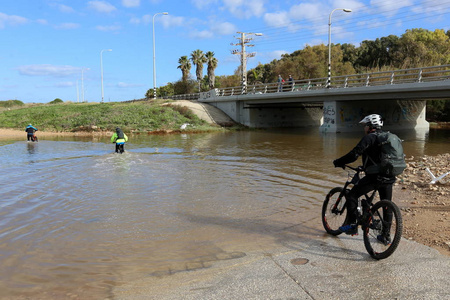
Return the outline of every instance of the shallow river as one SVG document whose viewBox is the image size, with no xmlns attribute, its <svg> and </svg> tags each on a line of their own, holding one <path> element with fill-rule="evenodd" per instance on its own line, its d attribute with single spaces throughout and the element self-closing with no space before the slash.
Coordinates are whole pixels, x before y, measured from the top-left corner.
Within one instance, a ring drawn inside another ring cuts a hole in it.
<svg viewBox="0 0 450 300">
<path fill-rule="evenodd" d="M 297 235 L 290 227 L 298 223 L 322 231 L 318 223 L 310 224 L 309 220 L 317 219 L 324 196 L 330 188 L 341 184 L 345 177 L 345 172 L 332 166 L 332 160 L 348 151 L 361 137 L 360 133 L 323 135 L 313 130 L 258 131 L 225 133 L 155 136 L 131 136 L 123 155 L 113 153 L 114 144 L 108 143 L 108 139 L 66 138 L 41 139 L 38 144 L 22 141 L 0 140 L 1 191 L 0 212 L 0 299 L 52 299 L 78 297 L 82 299 L 100 299 L 111 296 L 113 287 L 147 276 L 167 276 L 174 273 L 206 267 L 218 260 L 237 258 L 254 249 L 275 247 L 280 243 L 279 234 Z M 433 130 L 429 132 L 400 132 L 407 155 L 435 155 L 449 151 L 450 131 Z"/>
</svg>

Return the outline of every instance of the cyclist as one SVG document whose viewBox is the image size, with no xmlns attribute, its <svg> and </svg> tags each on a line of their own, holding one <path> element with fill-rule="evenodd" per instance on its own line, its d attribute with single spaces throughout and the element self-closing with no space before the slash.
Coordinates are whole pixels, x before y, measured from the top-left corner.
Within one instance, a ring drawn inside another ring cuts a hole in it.
<svg viewBox="0 0 450 300">
<path fill-rule="evenodd" d="M 27 141 L 33 141 L 34 143 L 34 135 L 36 131 L 37 131 L 39 130 L 31 125 L 33 124 L 30 124 L 26 127 L 25 132 L 27 132 Z"/>
<path fill-rule="evenodd" d="M 349 235 L 357 234 L 358 229 L 356 224 L 358 199 L 361 196 L 373 190 L 377 189 L 381 199 L 392 200 L 392 192 L 393 184 L 396 180 L 395 176 L 391 177 L 381 177 L 380 174 L 368 172 L 367 168 L 380 162 L 381 146 L 377 141 L 377 133 L 382 132 L 383 121 L 381 116 L 377 114 L 372 114 L 365 117 L 359 122 L 365 125 L 364 129 L 365 135 L 351 151 L 345 155 L 333 161 L 334 166 L 344 168 L 345 165 L 356 161 L 359 156 L 362 156 L 362 160 L 366 175 L 351 189 L 346 198 L 347 202 L 348 217 L 345 224 L 338 229 Z M 382 243 L 389 243 L 390 238 L 387 233 L 377 237 Z M 389 220 L 389 215 L 385 217 Z"/>
<path fill-rule="evenodd" d="M 111 140 L 111 142 L 116 144 L 115 148 L 115 152 L 118 153 L 123 153 L 124 151 L 124 145 L 127 140 L 128 142 L 128 138 L 126 134 L 118 127 L 116 128 L 116 132 L 112 135 Z"/>
</svg>

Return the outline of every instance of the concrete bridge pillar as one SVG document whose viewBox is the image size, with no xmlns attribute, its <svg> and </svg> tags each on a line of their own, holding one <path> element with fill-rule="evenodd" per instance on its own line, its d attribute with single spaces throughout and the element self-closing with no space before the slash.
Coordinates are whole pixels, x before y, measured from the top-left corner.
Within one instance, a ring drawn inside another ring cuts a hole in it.
<svg viewBox="0 0 450 300">
<path fill-rule="evenodd" d="M 359 121 L 365 116 L 374 113 L 380 114 L 384 119 L 384 129 L 388 130 L 407 129 L 429 129 L 429 123 L 425 120 L 426 104 L 426 100 L 379 100 L 375 101 L 364 100 L 360 101 L 325 101 L 323 105 L 323 118 L 320 127 L 320 132 L 348 132 L 362 129 Z"/>
</svg>

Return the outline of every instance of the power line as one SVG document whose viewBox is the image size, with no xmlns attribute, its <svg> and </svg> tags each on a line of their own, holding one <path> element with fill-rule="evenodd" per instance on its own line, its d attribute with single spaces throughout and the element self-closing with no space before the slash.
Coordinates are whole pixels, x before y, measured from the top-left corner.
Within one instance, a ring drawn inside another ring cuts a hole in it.
<svg viewBox="0 0 450 300">
<path fill-rule="evenodd" d="M 425 1 L 422 5 L 426 6 L 428 15 L 424 15 L 423 11 L 411 14 L 411 8 L 418 7 L 414 5 L 404 6 L 399 9 L 390 9 L 380 10 L 383 14 L 396 12 L 395 17 L 388 21 L 381 22 L 377 21 L 378 15 L 373 15 L 373 9 L 368 8 L 358 11 L 359 15 L 355 12 L 351 21 L 344 22 L 344 24 L 339 28 L 346 29 L 352 29 L 351 32 L 356 32 L 370 29 L 374 29 L 396 24 L 399 22 L 406 23 L 426 19 L 439 17 L 448 14 L 448 5 L 450 1 L 443 2 L 433 5 L 425 5 L 428 3 L 435 3 L 431 1 Z M 299 26 L 308 24 L 308 33 L 302 34 L 297 34 L 293 37 L 294 33 L 285 31 L 280 33 L 281 28 L 271 28 L 267 27 L 257 30 L 263 32 L 268 37 L 258 42 L 258 46 L 270 45 L 274 44 L 278 45 L 284 42 L 300 41 L 326 34 L 319 31 L 320 27 L 326 27 L 323 25 L 311 25 L 311 23 L 318 24 L 313 21 L 316 20 L 323 20 L 323 17 L 310 20 L 304 20 L 297 22 L 291 22 L 283 24 L 285 28 L 291 26 Z M 374 25 L 363 26 L 357 26 L 357 24 L 363 22 L 368 24 L 372 23 Z M 385 1 L 380 3 L 392 3 L 389 1 Z M 271 38 L 276 32 L 277 34 L 275 38 Z M 369 14 L 364 15 L 365 12 L 369 12 Z M 261 51 L 261 48 L 257 48 Z"/>
</svg>

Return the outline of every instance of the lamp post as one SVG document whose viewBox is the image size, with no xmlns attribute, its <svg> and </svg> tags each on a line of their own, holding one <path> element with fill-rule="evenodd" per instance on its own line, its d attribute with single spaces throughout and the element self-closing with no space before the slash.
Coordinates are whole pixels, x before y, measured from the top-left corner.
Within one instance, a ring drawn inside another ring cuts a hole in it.
<svg viewBox="0 0 450 300">
<path fill-rule="evenodd" d="M 84 68 L 84 66 L 81 70 L 81 86 L 82 100 L 83 104 L 85 102 L 84 93 L 85 92 L 84 89 L 84 78 L 83 76 L 84 70 L 89 70 L 89 68 Z"/>
<path fill-rule="evenodd" d="M 347 8 L 337 8 L 332 10 L 329 16 L 328 29 L 328 48 L 329 46 L 328 55 L 328 73 L 327 88 L 330 88 L 331 84 L 331 19 L 333 12 L 337 10 L 341 10 L 348 13 L 351 12 L 352 12 L 352 10 Z"/>
<path fill-rule="evenodd" d="M 156 99 L 156 65 L 155 60 L 156 62 L 155 49 L 155 24 L 154 26 L 155 17 L 160 14 L 164 15 L 168 15 L 168 12 L 163 12 L 161 13 L 157 13 L 153 15 L 153 23 L 152 21 L 153 27 L 153 77 L 154 95 L 154 99 Z"/>
<path fill-rule="evenodd" d="M 101 71 L 101 103 L 105 102 L 104 101 L 104 97 L 103 80 L 103 70 L 102 57 L 102 53 L 105 51 L 112 51 L 112 49 L 105 49 L 100 51 L 100 55 Z"/>
<path fill-rule="evenodd" d="M 82 99 L 83 104 L 84 102 L 84 80 L 83 76 L 84 68 L 82 68 L 81 81 L 81 87 Z"/>
</svg>

